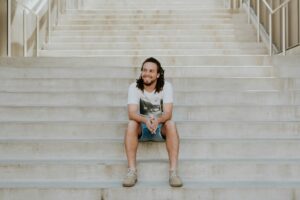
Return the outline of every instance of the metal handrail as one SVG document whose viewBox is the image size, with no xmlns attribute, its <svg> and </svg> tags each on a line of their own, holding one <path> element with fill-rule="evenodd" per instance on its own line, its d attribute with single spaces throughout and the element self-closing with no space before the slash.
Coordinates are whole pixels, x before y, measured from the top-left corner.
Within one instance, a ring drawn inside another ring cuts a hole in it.
<svg viewBox="0 0 300 200">
<path fill-rule="evenodd" d="M 262 1 L 267 8 L 269 12 L 269 55 L 272 55 L 273 44 L 272 39 L 272 15 L 274 14 L 281 9 L 282 9 L 282 45 L 283 55 L 287 54 L 286 53 L 286 29 L 286 8 L 287 4 L 291 2 L 291 0 L 287 0 L 280 5 L 275 9 L 272 9 L 272 8 L 266 0 L 262 0 Z M 257 40 L 259 43 L 260 39 L 260 0 L 257 0 L 257 18 L 256 16 L 257 22 Z M 248 14 L 248 15 L 250 19 L 250 11 Z M 248 3 L 249 8 L 250 10 L 250 3 Z M 250 2 L 250 0 L 247 1 Z"/>
<path fill-rule="evenodd" d="M 279 9 L 288 4 L 291 0 L 287 0 L 284 2 L 279 6 L 275 9 L 272 9 L 268 3 L 267 4 L 266 0 L 263 0 L 263 1 L 269 10 L 272 14 L 276 13 Z"/>
<path fill-rule="evenodd" d="M 272 9 L 272 8 L 266 0 L 262 0 L 262 1 L 268 10 L 269 12 L 269 55 L 272 55 L 273 51 L 272 32 L 272 15 L 276 13 L 281 9 L 282 9 L 282 43 L 283 55 L 287 54 L 286 53 L 286 28 L 286 10 L 287 4 L 291 2 L 291 0 L 287 0 L 277 7 L 276 9 Z M 257 24 L 257 41 L 260 42 L 260 25 L 261 27 L 260 20 L 260 0 L 255 1 L 257 2 L 257 18 L 256 16 Z M 251 12 L 250 7 L 251 9 L 250 0 L 246 0 L 246 2 L 248 10 L 248 23 L 252 22 L 251 21 L 250 18 Z M 228 1 L 231 2 L 233 1 L 233 3 L 236 4 L 236 0 L 230 0 Z M 224 0 L 225 4 L 225 8 L 226 6 L 226 0 Z M 236 7 L 234 4 L 234 8 L 236 8 Z"/>
<path fill-rule="evenodd" d="M 25 58 L 27 55 L 27 28 L 26 30 L 27 24 L 27 18 L 26 16 L 28 11 L 36 17 L 36 54 L 37 58 L 39 56 L 40 44 L 40 18 L 39 14 L 24 4 L 16 0 L 13 0 L 24 9 L 23 12 L 23 54 Z M 11 0 L 9 0 L 8 3 L 8 55 L 10 58 L 11 54 Z M 48 42 L 50 38 L 50 36 L 52 23 L 51 16 L 51 0 L 47 0 L 48 2 L 48 33 L 47 31 L 48 38 Z M 59 12 L 59 9 L 57 9 L 57 12 Z"/>
<path fill-rule="evenodd" d="M 23 12 L 23 39 L 24 45 L 23 43 L 24 53 L 24 57 L 27 57 L 27 28 L 26 30 L 27 25 L 26 10 L 28 11 L 32 14 L 35 15 L 36 19 L 36 56 L 39 56 L 39 24 L 40 20 L 39 15 L 22 3 L 21 3 L 17 1 L 16 2 L 25 9 Z"/>
<path fill-rule="evenodd" d="M 11 6 L 12 8 L 11 4 L 11 0 L 8 0 L 8 23 L 7 21 L 8 25 L 7 24 L 8 28 L 8 33 L 7 38 L 8 38 L 7 53 L 8 57 L 11 57 Z"/>
</svg>

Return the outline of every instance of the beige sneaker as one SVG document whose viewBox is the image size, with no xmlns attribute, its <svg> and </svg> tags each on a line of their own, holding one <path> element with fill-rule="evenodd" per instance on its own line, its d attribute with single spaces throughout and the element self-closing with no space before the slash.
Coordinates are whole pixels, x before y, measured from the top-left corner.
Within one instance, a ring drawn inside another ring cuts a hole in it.
<svg viewBox="0 0 300 200">
<path fill-rule="evenodd" d="M 170 186 L 175 187 L 182 187 L 183 185 L 181 178 L 177 175 L 175 170 L 173 170 L 169 172 L 170 174 L 169 178 L 169 182 Z"/>
<path fill-rule="evenodd" d="M 127 175 L 126 176 L 123 181 L 123 186 L 126 187 L 131 187 L 135 185 L 137 181 L 137 170 L 132 169 L 128 169 Z"/>
</svg>

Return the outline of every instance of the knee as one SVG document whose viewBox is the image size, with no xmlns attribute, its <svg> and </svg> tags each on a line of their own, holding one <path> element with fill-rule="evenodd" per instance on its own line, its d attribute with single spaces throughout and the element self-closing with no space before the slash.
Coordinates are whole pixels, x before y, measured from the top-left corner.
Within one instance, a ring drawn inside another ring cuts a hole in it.
<svg viewBox="0 0 300 200">
<path fill-rule="evenodd" d="M 167 121 L 166 121 L 164 125 L 166 128 L 167 129 L 176 129 L 176 125 L 174 121 L 170 120 L 169 120 Z"/>
<path fill-rule="evenodd" d="M 126 131 L 126 134 L 131 133 L 136 134 L 134 133 L 138 132 L 139 128 L 139 123 L 133 120 L 130 120 L 128 123 Z"/>
<path fill-rule="evenodd" d="M 139 125 L 139 123 L 133 120 L 129 120 L 128 125 L 128 129 L 135 128 L 137 128 Z"/>
</svg>

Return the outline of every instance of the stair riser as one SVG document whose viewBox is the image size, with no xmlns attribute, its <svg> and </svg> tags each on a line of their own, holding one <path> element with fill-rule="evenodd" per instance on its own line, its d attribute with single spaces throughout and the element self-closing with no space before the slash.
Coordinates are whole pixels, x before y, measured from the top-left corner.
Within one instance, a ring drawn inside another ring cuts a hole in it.
<svg viewBox="0 0 300 200">
<path fill-rule="evenodd" d="M 117 181 L 121 182 L 126 173 L 127 164 L 126 161 L 119 163 L 97 163 L 89 164 L 85 161 L 75 161 L 75 163 L 69 164 L 60 163 L 60 164 L 47 163 L 41 164 L 0 164 L 0 177 L 1 181 L 15 181 L 52 180 L 95 181 Z M 297 181 L 300 177 L 300 164 L 279 163 L 213 163 L 197 161 L 180 161 L 180 166 L 178 171 L 182 178 L 191 181 L 195 181 L 199 180 L 204 181 L 229 181 L 233 180 L 254 181 L 263 179 L 266 181 Z M 167 160 L 159 162 L 138 162 L 138 177 L 139 181 L 164 181 L 168 180 L 168 170 L 169 168 Z M 198 172 L 192 174 L 190 172 Z"/>
<path fill-rule="evenodd" d="M 188 13 L 190 15 L 201 14 L 199 15 L 207 14 L 211 15 L 228 14 L 237 13 L 228 9 L 222 9 L 218 8 L 214 9 L 215 8 L 200 9 L 196 8 L 192 9 L 183 9 L 185 8 L 179 9 L 134 9 L 136 8 L 128 9 L 121 9 L 117 10 L 112 8 L 110 9 L 104 9 L 96 10 L 98 9 L 92 10 L 66 10 L 66 14 L 70 14 L 83 15 L 81 14 L 88 15 L 114 15 L 112 16 L 119 15 L 125 15 L 123 14 L 130 15 L 137 15 L 135 14 L 142 15 L 174 15 L 178 14 L 185 15 Z"/>
<path fill-rule="evenodd" d="M 101 78 L 103 79 L 5 79 L 0 80 L 0 91 L 17 91 L 21 92 L 38 91 L 46 91 L 50 92 L 55 91 L 62 91 L 66 92 L 77 91 L 109 91 L 113 90 L 120 91 L 127 91 L 129 86 L 135 79 L 120 79 L 114 80 Z M 243 91 L 252 90 L 283 90 L 300 88 L 300 81 L 297 79 L 282 79 L 260 78 L 226 78 L 228 79 L 220 78 L 203 78 L 199 79 L 191 78 L 173 78 L 168 80 L 173 83 L 173 87 L 178 91 L 195 91 L 208 90 L 213 91 L 228 90 L 232 91 L 237 90 Z"/>
<path fill-rule="evenodd" d="M 182 120 L 217 121 L 300 121 L 300 106 L 202 106 L 180 107 L 175 107 L 173 116 L 174 120 Z M 124 105 L 124 107 L 51 107 L 0 107 L 0 120 L 3 121 L 74 121 L 91 121 L 124 120 L 128 120 L 127 109 Z"/>
<path fill-rule="evenodd" d="M 203 37 L 195 36 L 196 37 L 190 36 L 168 37 L 162 36 L 164 37 L 151 37 L 153 36 L 145 37 L 144 36 L 138 37 L 127 36 L 121 37 L 114 37 L 110 36 L 104 37 L 71 37 L 60 37 L 62 36 L 56 37 L 52 37 L 50 40 L 51 44 L 52 42 L 59 43 L 57 42 L 64 43 L 68 43 L 72 42 L 73 43 L 100 42 L 131 42 L 136 44 L 140 44 L 144 42 L 148 43 L 152 42 L 157 43 L 161 43 L 167 45 L 172 43 L 181 42 L 238 42 L 253 42 L 255 37 L 254 35 L 250 36 L 237 36 L 231 35 L 233 36 L 222 36 L 218 37 L 210 36 Z"/>
<path fill-rule="evenodd" d="M 265 50 L 265 48 L 262 44 L 247 42 L 234 43 L 226 42 L 180 42 L 174 44 L 162 43 L 152 43 L 134 44 L 130 44 L 125 42 L 113 43 L 83 43 L 79 42 L 73 43 L 60 43 L 58 42 L 56 43 L 45 44 L 43 49 L 52 50 L 71 50 L 69 49 L 76 50 L 116 50 L 137 49 L 141 50 L 160 49 L 179 49 L 177 50 L 184 49 L 186 50 L 191 49 L 207 49 L 211 51 L 231 50 L 238 49 L 245 51 L 249 51 L 249 52 L 257 50 L 258 51 Z"/>
<path fill-rule="evenodd" d="M 299 140 L 290 140 L 286 141 L 274 140 L 250 141 L 245 140 L 241 141 L 236 141 L 232 140 L 226 141 L 206 141 L 192 139 L 194 140 L 181 140 L 180 147 L 180 158 L 189 159 L 287 159 L 299 159 L 300 144 Z M 99 141 L 91 140 L 86 142 L 82 141 L 67 142 L 52 141 L 54 142 L 48 141 L 42 142 L 35 141 L 31 142 L 10 142 L 4 141 L 0 143 L 0 158 L 3 159 L 84 159 L 126 159 L 123 141 L 110 142 L 105 140 Z M 141 143 L 138 148 L 137 159 L 167 159 L 168 155 L 166 149 L 165 143 L 151 143 Z"/>
<path fill-rule="evenodd" d="M 77 122 L 29 122 L 25 123 L 17 122 L 0 122 L 0 138 L 2 139 L 6 138 L 19 139 L 70 139 L 93 139 L 110 138 L 123 139 L 127 124 L 127 120 L 123 122 Z M 300 123 L 296 122 L 215 122 L 195 122 L 177 121 L 176 123 L 179 134 L 181 138 L 191 137 L 204 139 L 207 138 L 226 138 L 230 139 L 239 138 L 300 138 Z"/>
<path fill-rule="evenodd" d="M 93 37 L 98 36 L 120 36 L 120 37 L 136 35 L 147 36 L 156 36 L 158 37 L 162 35 L 175 35 L 173 34 L 180 35 L 196 35 L 199 37 L 204 37 L 208 35 L 223 36 L 228 36 L 245 34 L 246 30 L 249 36 L 250 35 L 254 35 L 255 33 L 253 29 L 251 29 L 241 30 L 237 31 L 233 29 L 219 30 L 211 30 L 207 29 L 209 30 L 195 30 L 191 31 L 187 30 L 152 30 L 154 31 L 148 30 L 126 30 L 128 31 L 120 30 L 100 30 L 96 31 L 92 30 L 77 30 L 79 31 L 73 30 L 56 30 L 53 32 L 51 32 L 51 36 L 65 36 L 63 37 L 69 36 L 73 36 L 77 37 L 80 36 L 84 37 L 91 36 Z M 253 43 L 258 43 L 254 41 L 253 41 Z"/>
<path fill-rule="evenodd" d="M 0 93 L 0 105 L 3 106 L 123 106 L 127 104 L 127 92 L 111 93 L 103 92 L 89 93 Z M 290 93 L 286 92 L 282 93 L 272 93 L 264 92 L 254 93 L 256 92 L 248 93 L 220 92 L 208 92 L 186 93 L 177 92 L 174 96 L 174 100 L 175 104 L 184 105 L 300 105 L 300 92 Z"/>
<path fill-rule="evenodd" d="M 89 25 L 91 26 L 85 25 L 76 25 L 78 26 L 72 25 L 62 25 L 58 26 L 53 30 L 120 30 L 118 29 L 125 30 L 163 30 L 161 29 L 170 30 L 182 30 L 187 29 L 191 30 L 202 29 L 209 29 L 213 30 L 222 29 L 231 29 L 239 27 L 242 29 L 245 27 L 249 27 L 251 25 L 243 24 L 237 24 L 239 25 L 231 24 L 177 24 L 167 25 L 163 24 L 159 25 L 150 25 L 152 26 L 146 25 L 148 24 L 144 25 L 126 24 L 128 25 L 120 25 L 116 26 L 108 25 Z"/>
<path fill-rule="evenodd" d="M 219 3 L 217 4 L 213 4 L 205 5 L 197 3 L 198 4 L 182 4 L 178 5 L 170 4 L 165 4 L 161 5 L 161 3 L 156 3 L 158 4 L 134 4 L 134 9 L 138 9 L 140 10 L 144 9 L 149 10 L 177 10 L 182 9 L 189 10 L 196 9 L 200 10 L 207 9 L 213 9 L 218 8 L 222 9 L 225 7 Z M 132 4 L 131 5 L 123 4 L 113 4 L 115 5 L 107 4 L 106 5 L 100 4 L 92 4 L 94 5 L 89 5 L 82 7 L 85 9 L 97 9 L 112 10 L 110 9 L 122 10 L 133 9 Z"/>
<path fill-rule="evenodd" d="M 82 67 L 74 68 L 66 67 L 46 67 L 42 68 L 34 67 L 0 67 L 1 72 L 0 77 L 3 78 L 118 78 L 138 78 L 140 75 L 140 67 L 116 67 L 112 68 L 97 67 L 91 67 L 86 66 Z M 183 67 L 163 67 L 165 71 L 165 77 L 169 78 L 192 77 L 258 77 L 271 77 L 273 73 L 273 67 L 258 67 L 254 66 L 244 67 L 191 67 L 185 66 Z"/>
<path fill-rule="evenodd" d="M 147 57 L 143 56 L 122 56 L 118 57 L 118 62 L 110 56 L 102 56 L 99 57 L 84 59 L 76 57 L 72 57 L 72 59 L 63 57 L 55 58 L 56 62 L 52 62 L 54 58 L 41 57 L 37 60 L 29 57 L 25 59 L 15 57 L 13 58 L 0 58 L 0 66 L 37 67 L 81 67 L 85 66 L 94 67 L 130 67 L 128 66 L 140 67 L 143 62 Z M 163 66 L 212 66 L 253 66 L 257 65 L 260 66 L 265 65 L 270 66 L 272 61 L 271 57 L 267 56 L 233 56 L 224 56 L 224 55 L 216 57 L 214 56 L 192 56 L 157 56 L 156 58 L 161 62 Z"/>
<path fill-rule="evenodd" d="M 278 188 L 274 189 L 266 188 L 213 188 L 209 186 L 203 186 L 200 188 L 190 188 L 174 189 L 168 188 L 167 180 L 162 188 L 160 184 L 150 188 L 144 187 L 140 187 L 138 186 L 129 190 L 128 188 L 108 188 L 104 187 L 100 189 L 94 189 L 100 187 L 94 186 L 91 187 L 92 189 L 80 188 L 72 186 L 64 186 L 72 189 L 58 189 L 43 187 L 40 185 L 36 188 L 27 186 L 27 189 L 0 189 L 0 196 L 3 196 L 3 200 L 22 199 L 40 200 L 40 197 L 43 196 L 43 200 L 50 200 L 63 198 L 64 199 L 70 198 L 73 200 L 80 200 L 84 199 L 87 200 L 112 199 L 141 199 L 145 200 L 162 199 L 166 199 L 170 198 L 176 200 L 188 199 L 211 200 L 230 200 L 243 198 L 243 200 L 264 200 L 268 199 L 277 200 L 299 200 L 300 192 L 298 189 L 292 189 Z M 31 184 L 35 186 L 39 184 Z"/>
<path fill-rule="evenodd" d="M 90 19 L 63 19 L 59 21 L 59 24 L 62 25 L 66 24 L 67 25 L 92 25 L 109 24 L 113 25 L 132 24 L 137 24 L 135 25 L 144 24 L 154 25 L 159 24 L 169 24 L 167 25 L 176 24 L 209 24 L 220 23 L 229 24 L 233 22 L 244 24 L 245 24 L 246 19 L 228 19 L 220 18 L 222 19 L 200 18 L 201 19 L 194 17 L 196 18 L 177 18 L 163 19 L 159 18 L 155 19 L 106 19 L 96 19 L 98 18 Z"/>
<path fill-rule="evenodd" d="M 299 77 L 300 72 L 300 68 L 297 66 L 286 66 L 282 67 L 276 67 L 275 70 L 274 69 L 276 75 L 280 77 Z"/>
<path fill-rule="evenodd" d="M 137 14 L 139 13 L 133 14 L 128 13 L 118 14 L 109 14 L 105 15 L 101 14 L 66 14 L 62 15 L 60 20 L 61 22 L 71 20 L 126 20 L 178 20 L 182 20 L 186 19 L 189 20 L 193 19 L 198 20 L 202 19 L 213 20 L 228 20 L 230 19 L 239 21 L 246 20 L 248 16 L 243 13 L 241 14 L 237 14 L 233 15 L 228 13 L 219 13 L 221 14 L 213 13 L 201 13 L 197 12 L 199 13 L 184 13 L 186 14 L 180 13 L 174 13 L 168 14 L 164 13 L 160 14 L 150 14 L 152 13 L 144 14 Z"/>
<path fill-rule="evenodd" d="M 40 52 L 41 57 L 42 56 L 46 56 L 61 57 L 59 56 L 68 57 L 77 56 L 81 57 L 100 56 L 135 56 L 133 55 L 140 56 L 151 56 L 149 55 L 156 56 L 170 56 L 170 55 L 174 56 L 178 56 L 201 55 L 267 55 L 267 50 L 265 49 L 258 49 L 246 50 L 232 49 L 225 50 L 221 49 L 203 50 L 202 49 L 198 50 L 157 50 L 125 51 L 127 50 L 121 51 L 98 50 L 84 50 L 78 49 L 80 50 L 44 50 Z"/>
</svg>

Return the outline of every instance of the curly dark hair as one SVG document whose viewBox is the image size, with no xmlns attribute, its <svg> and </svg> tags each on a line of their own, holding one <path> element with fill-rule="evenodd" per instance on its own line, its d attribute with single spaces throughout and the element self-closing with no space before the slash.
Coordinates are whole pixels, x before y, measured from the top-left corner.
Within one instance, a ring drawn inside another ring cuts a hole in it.
<svg viewBox="0 0 300 200">
<path fill-rule="evenodd" d="M 141 69 L 141 71 L 143 71 L 143 67 L 145 63 L 150 62 L 156 64 L 157 68 L 157 71 L 159 75 L 159 78 L 157 80 L 155 92 L 159 93 L 163 88 L 165 82 L 164 77 L 164 70 L 161 66 L 160 62 L 156 59 L 152 57 L 148 58 L 143 62 Z M 137 85 L 135 86 L 138 88 L 143 91 L 144 91 L 144 83 L 142 78 L 140 75 L 140 78 L 136 80 Z"/>
</svg>

